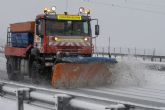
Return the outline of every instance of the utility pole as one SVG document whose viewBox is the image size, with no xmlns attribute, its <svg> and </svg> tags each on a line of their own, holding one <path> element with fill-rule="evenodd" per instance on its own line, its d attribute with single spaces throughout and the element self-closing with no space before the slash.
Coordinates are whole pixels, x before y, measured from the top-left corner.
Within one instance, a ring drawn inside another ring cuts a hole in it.
<svg viewBox="0 0 165 110">
<path fill-rule="evenodd" d="M 97 47 L 96 38 L 95 39 L 95 53 L 97 51 Z"/>
<path fill-rule="evenodd" d="M 108 48 L 108 53 L 110 53 L 110 37 L 109 35 L 109 39 Z"/>
</svg>

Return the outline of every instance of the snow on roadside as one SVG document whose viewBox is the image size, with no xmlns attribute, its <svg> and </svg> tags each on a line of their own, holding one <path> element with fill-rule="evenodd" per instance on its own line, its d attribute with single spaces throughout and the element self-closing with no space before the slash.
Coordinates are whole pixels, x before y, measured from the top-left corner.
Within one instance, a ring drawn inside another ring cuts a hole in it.
<svg viewBox="0 0 165 110">
<path fill-rule="evenodd" d="M 149 65 L 165 66 L 165 64 L 163 61 L 162 63 L 158 62 L 153 62 L 137 60 L 136 61 L 134 57 L 129 57 L 127 58 L 123 58 L 123 59 L 118 61 L 118 63 L 112 71 L 111 85 L 109 86 L 117 87 L 134 86 L 143 86 L 156 85 L 154 86 L 161 85 L 165 85 L 165 81 L 164 83 L 165 77 L 165 71 L 159 71 L 159 69 L 152 69 L 147 66 Z"/>
<path fill-rule="evenodd" d="M 12 100 L 0 97 L 0 110 L 18 110 L 17 107 L 17 102 L 14 100 Z M 42 108 L 30 105 L 26 104 L 24 104 L 24 110 L 50 110 L 48 109 Z"/>
<path fill-rule="evenodd" d="M 129 59 L 123 59 L 123 60 L 118 62 L 118 64 L 116 64 L 115 68 L 112 69 L 112 75 L 111 82 L 112 82 L 111 86 L 118 87 L 119 85 L 119 87 L 123 86 L 121 87 L 130 86 L 141 86 L 145 84 L 146 84 L 145 73 L 144 74 L 145 67 L 141 63 L 135 62 L 135 60 L 131 58 L 127 58 Z"/>
<path fill-rule="evenodd" d="M 0 53 L 0 79 L 7 79 L 6 68 L 6 59 L 4 55 Z"/>
</svg>

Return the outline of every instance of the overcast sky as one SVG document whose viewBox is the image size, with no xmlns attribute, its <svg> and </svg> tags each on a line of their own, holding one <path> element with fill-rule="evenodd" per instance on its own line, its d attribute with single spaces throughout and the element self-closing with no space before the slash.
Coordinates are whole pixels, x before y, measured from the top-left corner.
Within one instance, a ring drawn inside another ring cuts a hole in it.
<svg viewBox="0 0 165 110">
<path fill-rule="evenodd" d="M 43 12 L 44 7 L 49 7 L 53 6 L 53 5 L 57 7 L 57 13 L 62 13 L 67 10 L 70 13 L 77 13 L 79 8 L 83 6 L 84 7 L 90 9 L 92 14 L 90 15 L 94 18 L 98 18 L 101 30 L 101 34 L 97 40 L 97 46 L 108 46 L 108 39 L 110 35 L 111 41 L 111 47 L 126 47 L 135 48 L 133 47 L 144 49 L 154 49 L 154 48 L 158 51 L 165 52 L 165 0 L 68 0 L 68 8 L 66 8 L 66 0 L 2 0 L 0 4 L 0 11 L 1 15 L 0 20 L 1 25 L 0 26 L 0 34 L 1 38 L 0 39 L 3 45 L 7 41 L 3 40 L 6 38 L 6 30 L 10 23 L 25 21 L 30 21 L 34 20 L 36 15 Z"/>
</svg>

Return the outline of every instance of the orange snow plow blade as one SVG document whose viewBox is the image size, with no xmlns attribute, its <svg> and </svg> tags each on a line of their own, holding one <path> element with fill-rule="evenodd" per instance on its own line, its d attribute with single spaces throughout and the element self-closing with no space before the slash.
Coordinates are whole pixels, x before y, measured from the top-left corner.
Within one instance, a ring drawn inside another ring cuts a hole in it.
<svg viewBox="0 0 165 110">
<path fill-rule="evenodd" d="M 85 87 L 91 87 L 105 85 L 111 76 L 111 72 L 108 65 L 104 63 L 86 63 L 88 64 L 80 63 L 59 63 L 54 66 L 54 67 L 52 79 L 52 85 L 56 88 L 68 88 Z"/>
</svg>

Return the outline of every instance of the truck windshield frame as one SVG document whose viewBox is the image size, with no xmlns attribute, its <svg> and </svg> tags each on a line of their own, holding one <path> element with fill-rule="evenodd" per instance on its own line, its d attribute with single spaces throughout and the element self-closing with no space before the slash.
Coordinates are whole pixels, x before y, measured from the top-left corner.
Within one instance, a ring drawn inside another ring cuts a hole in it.
<svg viewBox="0 0 165 110">
<path fill-rule="evenodd" d="M 77 21 L 71 20 L 57 20 L 47 19 L 46 22 L 46 35 L 49 36 L 54 36 L 58 35 L 65 36 L 91 36 L 91 28 L 90 21 L 80 20 L 75 20 Z"/>
</svg>

